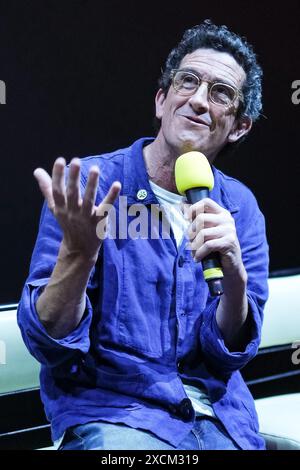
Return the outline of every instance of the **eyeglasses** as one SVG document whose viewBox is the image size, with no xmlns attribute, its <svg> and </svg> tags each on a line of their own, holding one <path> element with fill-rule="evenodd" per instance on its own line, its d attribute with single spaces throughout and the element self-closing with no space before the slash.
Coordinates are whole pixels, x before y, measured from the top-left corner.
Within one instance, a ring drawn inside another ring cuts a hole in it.
<svg viewBox="0 0 300 470">
<path fill-rule="evenodd" d="M 215 104 L 227 107 L 232 106 L 238 97 L 243 103 L 243 95 L 241 91 L 233 86 L 221 82 L 205 80 L 194 73 L 188 71 L 177 69 L 173 69 L 171 72 L 172 83 L 175 91 L 184 96 L 189 96 L 195 93 L 203 82 L 208 84 L 208 99 Z"/>
</svg>

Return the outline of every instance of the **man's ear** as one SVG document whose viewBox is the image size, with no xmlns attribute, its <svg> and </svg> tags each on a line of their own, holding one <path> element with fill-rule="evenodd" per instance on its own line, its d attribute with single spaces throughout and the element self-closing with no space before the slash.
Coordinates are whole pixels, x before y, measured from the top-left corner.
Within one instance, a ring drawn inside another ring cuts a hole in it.
<svg viewBox="0 0 300 470">
<path fill-rule="evenodd" d="M 156 118 L 161 120 L 163 115 L 163 111 L 165 99 L 166 98 L 164 93 L 162 89 L 160 88 L 157 93 L 155 99 L 156 114 Z"/>
<path fill-rule="evenodd" d="M 243 136 L 247 134 L 251 129 L 252 125 L 252 120 L 250 117 L 246 116 L 241 116 L 241 117 L 235 120 L 233 124 L 232 128 L 229 134 L 228 135 L 228 141 L 229 143 L 233 143 L 237 141 Z"/>
</svg>

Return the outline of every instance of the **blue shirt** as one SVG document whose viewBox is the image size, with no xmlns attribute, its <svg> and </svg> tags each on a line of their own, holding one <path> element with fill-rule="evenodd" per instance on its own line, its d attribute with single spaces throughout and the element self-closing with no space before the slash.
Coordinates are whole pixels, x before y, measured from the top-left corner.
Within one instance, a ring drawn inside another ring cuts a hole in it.
<svg viewBox="0 0 300 470">
<path fill-rule="evenodd" d="M 210 197 L 232 213 L 235 222 L 244 264 L 248 274 L 247 292 L 250 318 L 248 343 L 243 351 L 228 351 L 216 321 L 216 310 L 220 299 L 210 297 L 200 263 L 195 263 L 183 242 L 178 249 L 174 237 L 164 238 L 159 227 L 159 237 L 131 239 L 123 235 L 103 242 L 96 265 L 91 273 L 86 294 L 86 311 L 78 327 L 62 340 L 50 337 L 39 320 L 35 306 L 38 297 L 48 281 L 55 264 L 62 236 L 58 223 L 45 205 L 42 211 L 38 236 L 32 257 L 29 276 L 25 284 L 18 309 L 18 320 L 25 343 L 30 351 L 41 364 L 40 382 L 42 398 L 47 416 L 51 423 L 53 440 L 58 439 L 67 427 L 97 420 L 123 424 L 149 431 L 176 447 L 192 429 L 195 414 L 181 381 L 187 381 L 206 390 L 215 412 L 235 442 L 243 449 L 264 449 L 264 441 L 258 434 L 258 422 L 253 399 L 239 371 L 258 352 L 264 305 L 267 298 L 268 254 L 264 218 L 251 191 L 244 185 L 213 167 L 215 184 Z M 113 181 L 118 180 L 122 183 L 122 195 L 127 197 L 128 206 L 141 203 L 139 190 L 145 197 L 142 201 L 148 208 L 150 230 L 150 205 L 158 202 L 150 187 L 142 153 L 143 146 L 153 139 L 143 137 L 129 147 L 108 154 L 82 158 L 81 189 L 86 186 L 89 167 L 96 164 L 100 169 L 100 182 L 95 203 L 100 203 Z M 116 210 L 120 212 L 117 201 Z"/>
</svg>

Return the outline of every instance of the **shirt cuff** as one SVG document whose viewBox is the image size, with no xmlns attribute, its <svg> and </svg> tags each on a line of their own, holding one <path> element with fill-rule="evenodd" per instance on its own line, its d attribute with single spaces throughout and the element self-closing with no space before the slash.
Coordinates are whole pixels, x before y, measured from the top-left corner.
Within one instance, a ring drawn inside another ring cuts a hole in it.
<svg viewBox="0 0 300 470">
<path fill-rule="evenodd" d="M 47 332 L 40 320 L 36 308 L 36 302 L 39 296 L 50 279 L 40 279 L 37 281 L 28 282 L 25 286 L 21 301 L 18 307 L 18 321 L 23 337 L 25 343 L 32 355 L 41 363 L 51 367 L 55 367 L 79 352 L 86 354 L 90 348 L 89 330 L 92 318 L 93 310 L 91 302 L 86 294 L 86 306 L 84 314 L 78 326 L 65 337 L 58 339 L 51 337 Z"/>
<path fill-rule="evenodd" d="M 218 326 L 216 319 L 216 314 L 219 298 L 212 302 L 203 320 L 200 335 L 202 350 L 208 361 L 216 369 L 220 370 L 224 373 L 230 373 L 243 367 L 256 355 L 260 341 L 261 322 L 261 314 L 260 310 L 250 294 L 247 294 L 248 302 L 248 315 L 251 315 L 250 332 L 250 339 L 244 350 L 245 351 L 229 351 L 226 345 L 222 334 Z"/>
</svg>

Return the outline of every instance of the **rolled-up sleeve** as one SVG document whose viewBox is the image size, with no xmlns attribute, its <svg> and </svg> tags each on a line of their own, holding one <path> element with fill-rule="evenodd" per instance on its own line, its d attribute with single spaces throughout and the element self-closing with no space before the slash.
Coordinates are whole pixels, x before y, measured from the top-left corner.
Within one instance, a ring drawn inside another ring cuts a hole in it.
<svg viewBox="0 0 300 470">
<path fill-rule="evenodd" d="M 89 330 L 92 318 L 93 308 L 88 293 L 97 287 L 97 281 L 95 275 L 95 267 L 91 273 L 87 289 L 86 300 L 86 308 L 82 320 L 75 330 L 65 337 L 60 339 L 55 339 L 48 335 L 46 330 L 40 321 L 36 309 L 36 303 L 38 298 L 47 284 L 54 268 L 62 238 L 62 232 L 56 220 L 45 204 L 44 204 L 41 216 L 39 231 L 32 257 L 30 267 L 30 272 L 23 289 L 22 295 L 18 306 L 17 317 L 23 339 L 30 353 L 40 362 L 50 367 L 54 367 L 69 359 L 72 355 L 80 353 L 86 353 L 90 347 Z"/>
<path fill-rule="evenodd" d="M 216 320 L 216 313 L 220 298 L 210 298 L 203 313 L 202 322 L 200 330 L 200 337 L 201 347 L 207 363 L 217 371 L 223 374 L 229 374 L 244 367 L 257 353 L 261 337 L 261 330 L 263 318 L 263 309 L 268 297 L 268 270 L 269 260 L 264 217 L 257 207 L 255 216 L 248 219 L 236 220 L 237 232 L 241 247 L 243 262 L 248 275 L 247 289 L 248 307 L 248 319 L 247 324 L 249 329 L 248 334 L 249 339 L 243 351 L 231 351 L 227 348 L 223 337 Z"/>
</svg>

